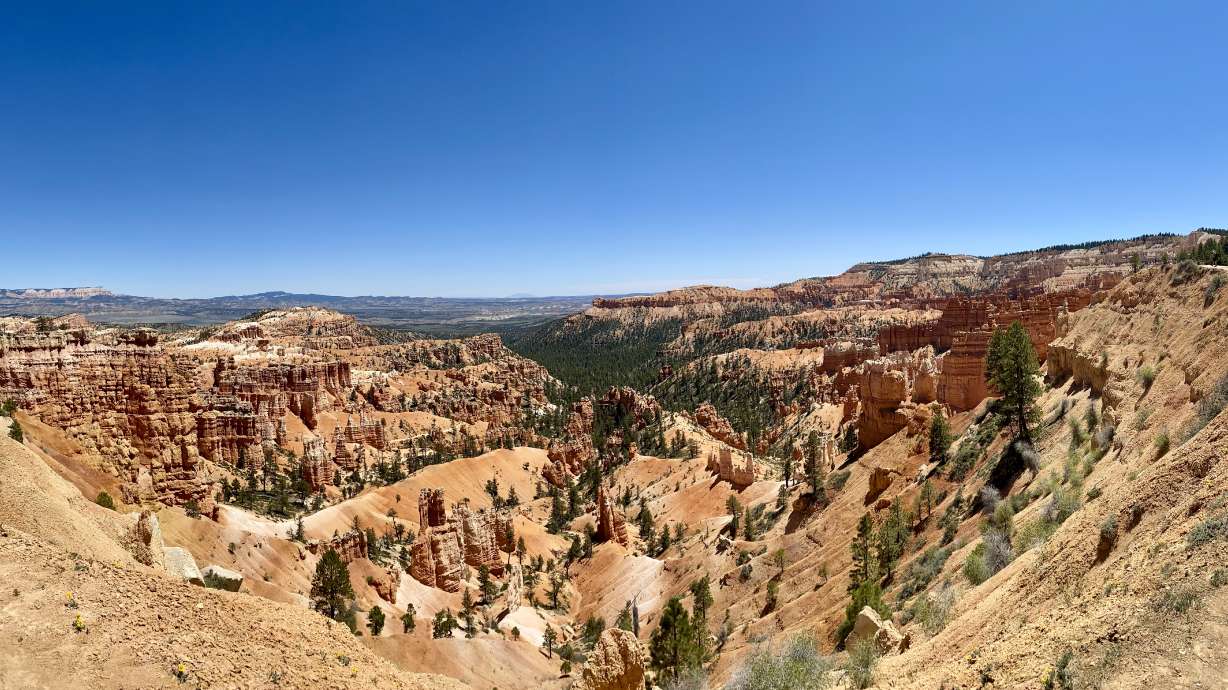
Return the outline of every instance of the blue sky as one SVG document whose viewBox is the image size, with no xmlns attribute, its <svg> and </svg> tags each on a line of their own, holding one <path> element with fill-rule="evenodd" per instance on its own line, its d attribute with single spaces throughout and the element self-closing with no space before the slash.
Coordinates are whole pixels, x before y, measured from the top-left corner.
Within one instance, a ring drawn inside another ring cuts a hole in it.
<svg viewBox="0 0 1228 690">
<path fill-rule="evenodd" d="M 617 293 L 708 282 L 746 287 L 839 272 L 854 262 L 940 251 L 986 254 L 1070 242 L 1228 224 L 1228 4 L 1220 2 L 839 3 L 831 2 L 521 2 L 211 3 L 33 3 L 6 6 L 0 34 L 0 235 L 4 236 L 0 287 L 102 285 L 127 294 L 205 296 L 275 290 L 328 293 L 470 296 Z"/>
</svg>

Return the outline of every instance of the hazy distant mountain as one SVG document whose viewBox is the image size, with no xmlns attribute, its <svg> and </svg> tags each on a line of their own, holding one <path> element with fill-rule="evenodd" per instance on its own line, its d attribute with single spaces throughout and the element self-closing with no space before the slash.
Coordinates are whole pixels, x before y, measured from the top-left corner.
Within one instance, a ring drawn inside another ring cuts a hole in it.
<svg viewBox="0 0 1228 690">
<path fill-rule="evenodd" d="M 366 323 L 428 332 L 461 334 L 483 331 L 515 329 L 536 324 L 587 309 L 595 296 L 547 296 L 515 295 L 504 298 L 467 298 L 380 296 L 341 296 L 274 291 L 252 294 L 190 299 L 158 298 L 116 294 L 99 287 L 0 289 L 0 315 L 53 316 L 77 312 L 94 322 L 124 324 L 140 323 L 202 325 L 229 321 L 260 310 L 317 305 L 354 315 Z"/>
</svg>

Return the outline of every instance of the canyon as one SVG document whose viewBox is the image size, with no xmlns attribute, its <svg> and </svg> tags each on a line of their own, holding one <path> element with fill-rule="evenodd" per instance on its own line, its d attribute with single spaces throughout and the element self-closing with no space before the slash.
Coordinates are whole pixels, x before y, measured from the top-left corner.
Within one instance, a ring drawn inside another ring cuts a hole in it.
<svg viewBox="0 0 1228 690">
<path fill-rule="evenodd" d="M 115 297 L 95 288 L 0 292 L 0 306 L 21 302 L 22 312 L 0 318 L 0 457 L 0 571 L 28 573 L 0 618 L 0 629 L 16 637 L 33 611 L 53 611 L 63 630 L 42 626 L 0 660 L 49 687 L 41 662 L 69 663 L 65 678 L 89 686 L 119 687 L 104 663 L 79 657 L 61 638 L 116 646 L 119 662 L 149 687 L 191 679 L 203 687 L 305 686 L 324 676 L 338 687 L 675 688 L 661 632 L 686 624 L 700 657 L 686 668 L 708 687 L 735 687 L 757 654 L 802 639 L 835 666 L 850 664 L 859 639 L 873 645 L 875 687 L 1047 687 L 1061 670 L 1128 689 L 1176 677 L 1181 687 L 1213 687 L 1224 679 L 1225 541 L 1220 538 L 1228 464 L 1223 456 L 1228 392 L 1228 271 L 1179 259 L 1216 234 L 1197 231 L 985 257 L 938 254 L 855 265 L 843 274 L 748 290 L 703 285 L 651 295 L 603 297 L 528 332 L 427 334 L 385 327 L 397 317 L 300 303 L 218 323 L 130 326 L 61 308 Z M 988 370 L 991 341 L 1017 323 L 1038 366 L 1031 428 L 1016 429 Z M 317 580 L 333 553 L 348 585 L 344 616 L 325 617 Z M 1198 600 L 1179 617 L 1166 608 L 1174 591 Z M 167 631 L 179 619 L 207 643 Z M 263 668 L 239 660 L 250 649 Z M 828 669 L 834 688 L 849 677 Z"/>
</svg>

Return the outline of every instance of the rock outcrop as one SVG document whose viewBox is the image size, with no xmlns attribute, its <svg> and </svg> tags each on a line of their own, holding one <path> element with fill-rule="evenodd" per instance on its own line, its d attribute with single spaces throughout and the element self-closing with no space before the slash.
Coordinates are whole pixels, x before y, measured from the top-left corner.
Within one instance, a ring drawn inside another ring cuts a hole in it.
<svg viewBox="0 0 1228 690">
<path fill-rule="evenodd" d="M 159 569 L 165 569 L 164 550 L 165 545 L 157 516 L 147 509 L 138 515 L 130 514 L 134 521 L 132 526 L 124 536 L 120 542 L 133 556 L 139 563 Z"/>
<path fill-rule="evenodd" d="M 288 344 L 314 349 L 330 349 L 345 350 L 366 346 L 376 345 L 378 341 L 367 328 L 359 324 L 353 316 L 317 307 L 296 307 L 267 311 L 247 320 L 233 322 L 219 329 L 210 338 L 217 341 L 235 343 L 250 343 L 260 346 Z"/>
<path fill-rule="evenodd" d="M 386 569 L 381 576 L 374 576 L 371 581 L 371 585 L 379 597 L 391 604 L 396 604 L 398 591 L 400 586 L 401 571 L 394 569 Z"/>
<path fill-rule="evenodd" d="M 621 512 L 617 510 L 604 485 L 598 487 L 597 496 L 597 521 L 596 540 L 600 542 L 614 541 L 625 547 L 629 546 L 629 540 L 624 517 Z"/>
<path fill-rule="evenodd" d="M 705 402 L 696 409 L 694 417 L 695 422 L 716 439 L 738 450 L 746 450 L 745 441 L 740 434 L 734 431 L 729 422 L 718 413 L 714 406 L 709 403 Z"/>
<path fill-rule="evenodd" d="M 243 584 L 244 579 L 243 575 L 235 571 L 216 565 L 209 565 L 202 572 L 204 586 L 216 589 L 220 589 L 233 592 L 238 592 Z"/>
<path fill-rule="evenodd" d="M 849 648 L 858 642 L 864 640 L 873 641 L 881 655 L 904 653 L 910 645 L 910 637 L 900 632 L 890 620 L 884 620 L 873 608 L 866 606 L 859 612 L 852 631 L 848 635 L 845 640 L 845 648 Z"/>
<path fill-rule="evenodd" d="M 213 493 L 213 483 L 203 461 L 233 462 L 240 450 L 259 443 L 257 416 L 249 404 L 232 397 L 202 393 L 195 380 L 195 363 L 189 358 L 168 355 L 152 331 L 99 332 L 76 330 L 23 335 L 0 334 L 0 399 L 12 399 L 48 425 L 61 429 L 102 462 L 103 470 L 121 479 L 125 502 L 139 504 L 148 500 L 176 504 L 194 500 L 203 505 Z"/>
<path fill-rule="evenodd" d="M 321 555 L 330 550 L 335 551 L 346 564 L 355 560 L 368 557 L 368 547 L 365 533 L 361 530 L 350 530 L 345 533 L 336 535 L 327 540 L 312 540 L 307 543 L 307 550 L 315 555 Z"/>
<path fill-rule="evenodd" d="M 907 411 L 909 407 L 934 401 L 938 395 L 938 372 L 932 349 L 927 347 L 912 353 L 896 353 L 863 363 L 859 368 L 860 380 L 858 387 L 860 398 L 860 413 L 857 427 L 859 442 L 864 449 L 872 448 L 907 425 L 910 420 Z"/>
<path fill-rule="evenodd" d="M 512 518 L 506 513 L 484 510 L 472 511 L 464 504 L 457 504 L 449 517 L 444 509 L 442 491 L 438 489 L 422 489 L 419 498 L 420 525 L 418 534 L 411 548 L 412 561 L 409 575 L 424 584 L 451 592 L 461 591 L 463 567 L 467 565 L 475 569 L 485 566 L 495 575 L 503 574 L 504 564 L 500 552 L 511 552 L 515 546 L 508 537 Z"/>
<path fill-rule="evenodd" d="M 191 553 L 180 547 L 163 547 L 163 558 L 167 572 L 173 576 L 180 578 L 196 585 L 204 586 L 204 581 L 201 573 Z"/>
<path fill-rule="evenodd" d="M 645 649 L 632 633 L 616 628 L 603 630 L 587 661 L 572 686 L 573 690 L 642 690 L 645 686 L 645 673 L 648 657 Z"/>
<path fill-rule="evenodd" d="M 756 469 L 753 456 L 742 452 L 732 452 L 727 448 L 722 448 L 717 452 L 710 453 L 707 460 L 707 470 L 716 473 L 720 479 L 729 483 L 738 490 L 751 485 L 756 479 Z"/>
</svg>

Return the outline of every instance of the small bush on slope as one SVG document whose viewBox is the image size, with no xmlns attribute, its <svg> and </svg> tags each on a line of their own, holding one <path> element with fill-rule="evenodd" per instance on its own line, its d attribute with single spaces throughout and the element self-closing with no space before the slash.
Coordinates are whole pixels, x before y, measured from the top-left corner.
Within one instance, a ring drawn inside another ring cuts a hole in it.
<svg viewBox="0 0 1228 690">
<path fill-rule="evenodd" d="M 728 690 L 819 690 L 830 687 L 829 671 L 834 667 L 831 661 L 823 656 L 815 639 L 806 635 L 798 635 L 787 642 L 783 650 L 776 654 L 765 648 L 756 649 L 735 673 L 725 687 Z"/>
<path fill-rule="evenodd" d="M 1215 540 L 1228 537 L 1228 513 L 1208 518 L 1193 528 L 1187 535 L 1187 544 L 1190 549 L 1195 548 Z"/>
<path fill-rule="evenodd" d="M 945 626 L 949 620 L 951 611 L 954 606 L 956 595 L 955 589 L 950 586 L 944 586 L 934 593 L 918 597 L 917 600 L 909 610 L 913 620 L 917 621 L 930 636 L 937 635 Z"/>
<path fill-rule="evenodd" d="M 1222 412 L 1228 405 L 1228 374 L 1218 381 L 1199 403 L 1196 415 L 1181 433 L 1181 442 L 1187 441 L 1204 428 L 1208 423 Z"/>
<path fill-rule="evenodd" d="M 863 639 L 856 642 L 849 651 L 849 655 L 845 665 L 851 687 L 858 689 L 867 688 L 873 683 L 873 671 L 878 662 L 878 650 L 873 640 Z"/>
</svg>

